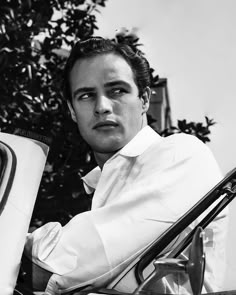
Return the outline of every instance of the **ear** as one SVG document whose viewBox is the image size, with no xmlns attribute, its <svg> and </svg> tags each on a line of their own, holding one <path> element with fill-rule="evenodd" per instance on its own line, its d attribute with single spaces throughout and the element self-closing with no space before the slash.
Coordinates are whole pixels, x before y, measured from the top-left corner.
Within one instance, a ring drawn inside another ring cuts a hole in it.
<svg viewBox="0 0 236 295">
<path fill-rule="evenodd" d="M 70 101 L 67 101 L 67 103 L 71 116 L 72 120 L 75 122 L 77 122 L 75 112 L 73 107 Z"/>
<path fill-rule="evenodd" d="M 148 87 L 146 87 L 141 97 L 142 105 L 143 113 L 146 113 L 148 111 L 150 103 L 151 93 L 151 89 Z"/>
</svg>

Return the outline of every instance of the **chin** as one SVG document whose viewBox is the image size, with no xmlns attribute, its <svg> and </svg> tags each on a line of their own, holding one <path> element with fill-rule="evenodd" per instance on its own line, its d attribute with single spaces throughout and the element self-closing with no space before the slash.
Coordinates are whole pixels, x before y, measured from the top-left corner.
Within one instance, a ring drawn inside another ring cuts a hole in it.
<svg viewBox="0 0 236 295">
<path fill-rule="evenodd" d="M 123 147 L 111 148 L 103 148 L 105 147 L 101 148 L 94 149 L 94 153 L 95 152 L 103 154 L 114 154 L 122 148 Z"/>
</svg>

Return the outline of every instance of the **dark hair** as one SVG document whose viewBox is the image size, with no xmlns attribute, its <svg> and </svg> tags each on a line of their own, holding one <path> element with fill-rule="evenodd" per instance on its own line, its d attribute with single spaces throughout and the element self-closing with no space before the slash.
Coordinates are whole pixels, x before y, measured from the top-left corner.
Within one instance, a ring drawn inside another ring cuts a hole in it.
<svg viewBox="0 0 236 295">
<path fill-rule="evenodd" d="M 113 53 L 123 57 L 130 66 L 134 74 L 134 80 L 138 88 L 139 92 L 139 96 L 141 97 L 146 87 L 150 85 L 150 68 L 148 62 L 141 51 L 132 49 L 129 45 L 116 42 L 114 40 L 106 39 L 99 37 L 92 37 L 84 41 L 80 41 L 76 43 L 72 49 L 67 61 L 64 71 L 63 84 L 63 92 L 64 96 L 67 100 L 71 101 L 72 97 L 71 94 L 69 78 L 70 73 L 74 65 L 77 60 L 85 58 L 92 57 L 102 54 Z"/>
</svg>

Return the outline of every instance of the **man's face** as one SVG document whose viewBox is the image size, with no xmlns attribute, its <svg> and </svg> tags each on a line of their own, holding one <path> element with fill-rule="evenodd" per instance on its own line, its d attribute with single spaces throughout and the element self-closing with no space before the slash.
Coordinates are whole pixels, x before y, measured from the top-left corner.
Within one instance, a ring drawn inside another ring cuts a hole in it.
<svg viewBox="0 0 236 295">
<path fill-rule="evenodd" d="M 72 105 L 69 105 L 73 120 L 76 121 L 80 132 L 82 136 L 91 147 L 95 153 L 114 153 L 128 143 L 144 125 L 145 114 L 149 105 L 149 97 L 145 94 L 142 99 L 138 96 L 139 92 L 134 80 L 132 69 L 126 61 L 120 56 L 111 53 L 88 58 L 77 60 L 72 69 L 70 75 L 70 82 L 72 97 Z"/>
</svg>

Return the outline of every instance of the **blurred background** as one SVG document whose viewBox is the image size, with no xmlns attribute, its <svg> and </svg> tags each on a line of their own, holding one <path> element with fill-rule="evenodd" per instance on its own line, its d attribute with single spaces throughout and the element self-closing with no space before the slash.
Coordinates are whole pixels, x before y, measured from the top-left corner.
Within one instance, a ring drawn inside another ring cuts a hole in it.
<svg viewBox="0 0 236 295">
<path fill-rule="evenodd" d="M 74 123 L 70 120 L 65 102 L 62 96 L 62 70 L 70 48 L 76 40 L 98 35 L 122 42 L 128 42 L 143 52 L 150 62 L 152 69 L 152 86 L 153 94 L 149 120 L 153 127 L 164 136 L 174 132 L 182 131 L 196 135 L 211 148 L 224 174 L 236 166 L 234 155 L 236 148 L 236 140 L 234 134 L 235 118 L 234 114 L 235 110 L 236 50 L 236 2 L 232 0 L 120 0 L 49 0 L 0 0 L 0 130 L 17 134 L 19 128 L 36 132 L 51 139 L 51 147 L 35 208 L 31 223 L 32 227 L 37 227 L 50 220 L 58 220 L 63 224 L 76 214 L 89 209 L 91 200 L 84 194 L 80 177 L 95 165 L 91 151 L 81 138 Z M 236 288 L 234 280 L 236 273 L 236 254 L 234 250 L 236 243 L 235 229 L 236 217 L 236 200 L 230 207 L 231 216 L 228 243 L 228 268 L 225 285 L 229 289 Z"/>
</svg>

